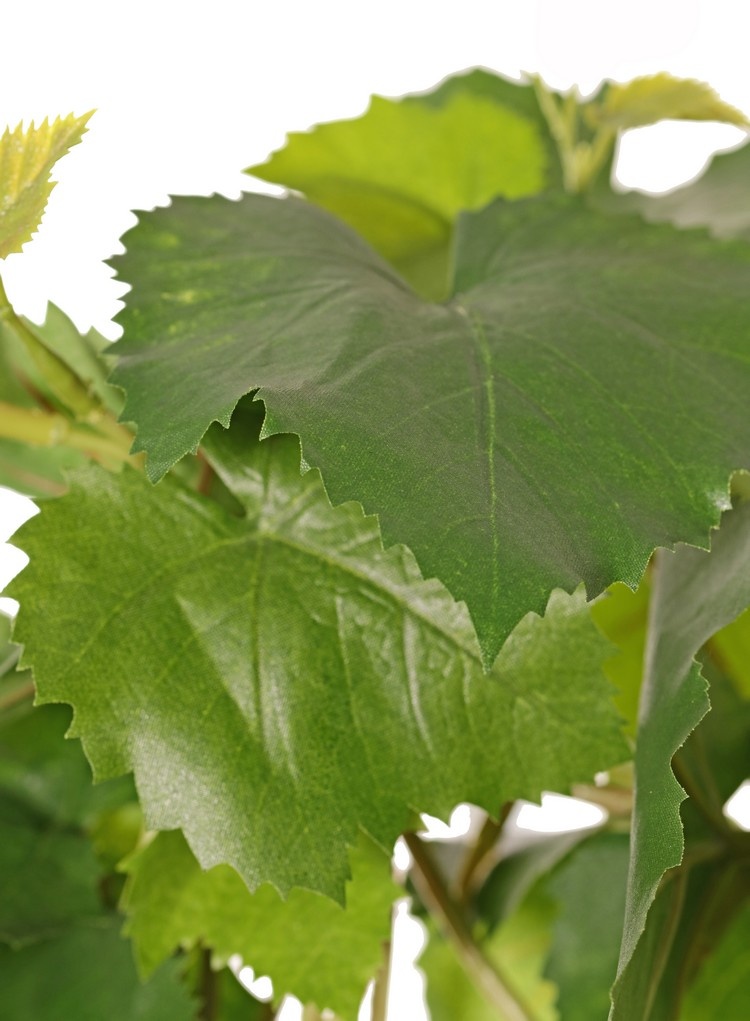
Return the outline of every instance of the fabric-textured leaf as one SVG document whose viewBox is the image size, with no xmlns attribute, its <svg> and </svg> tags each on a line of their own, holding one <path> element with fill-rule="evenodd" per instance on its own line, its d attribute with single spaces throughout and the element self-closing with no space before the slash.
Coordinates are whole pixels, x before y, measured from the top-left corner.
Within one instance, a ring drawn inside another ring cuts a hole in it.
<svg viewBox="0 0 750 1021">
<path fill-rule="evenodd" d="M 147 214 L 125 240 L 129 251 L 117 261 L 121 276 L 132 282 L 114 381 L 128 392 L 125 417 L 138 425 L 137 449 L 146 449 L 153 480 L 198 443 L 213 419 L 226 423 L 239 396 L 256 388 L 267 409 L 265 433 L 299 433 L 306 464 L 319 467 L 334 505 L 354 498 L 379 517 L 385 542 L 409 545 L 426 577 L 437 577 L 469 607 L 487 665 L 519 619 L 530 610 L 541 613 L 552 588 L 574 589 L 582 579 L 591 598 L 616 579 L 636 587 L 653 548 L 680 540 L 701 545 L 729 502 L 728 478 L 750 460 L 746 396 L 750 389 L 750 248 L 623 217 L 603 217 L 572 199 L 542 198 L 495 204 L 459 221 L 454 299 L 441 306 L 420 300 L 366 245 L 328 214 L 299 200 L 246 196 L 238 203 L 222 199 L 176 199 L 172 207 Z"/>
<path fill-rule="evenodd" d="M 49 181 L 49 175 L 55 163 L 80 141 L 92 112 L 79 117 L 69 115 L 51 122 L 45 121 L 37 127 L 32 124 L 26 131 L 20 123 L 14 130 L 7 128 L 0 139 L 0 259 L 20 251 L 24 243 L 31 239 L 38 227 L 54 184 Z"/>
<path fill-rule="evenodd" d="M 127 864 L 130 878 L 125 900 L 129 918 L 127 930 L 133 940 L 139 965 L 148 974 L 178 947 L 188 948 L 201 942 L 223 961 L 238 953 L 257 975 L 267 975 L 272 979 L 276 1004 L 287 993 L 333 1011 L 344 1021 L 354 1021 L 367 984 L 381 963 L 383 943 L 389 938 L 391 905 L 403 891 L 391 881 L 389 858 L 363 837 L 351 855 L 353 879 L 347 884 L 346 909 L 323 896 L 304 890 L 293 890 L 285 902 L 270 886 L 263 886 L 251 895 L 237 873 L 227 866 L 218 866 L 207 872 L 202 871 L 179 832 L 160 834 Z"/>
<path fill-rule="evenodd" d="M 694 656 L 708 638 L 744 610 L 750 601 L 750 504 L 742 504 L 723 517 L 721 528 L 713 538 L 711 553 L 687 547 L 660 556 L 656 567 L 636 754 L 636 793 L 632 850 L 628 882 L 625 919 L 617 982 L 613 991 L 612 1021 L 625 1021 L 644 1016 L 644 1006 L 652 995 L 636 967 L 639 940 L 653 938 L 646 919 L 664 873 L 681 862 L 684 843 L 679 807 L 685 795 L 670 767 L 672 757 L 709 709 L 706 685 Z M 662 900 L 665 927 L 673 909 Z M 648 953 L 643 956 L 650 963 L 654 954 Z"/>
<path fill-rule="evenodd" d="M 460 211 L 480 208 L 498 196 L 513 198 L 537 194 L 556 178 L 557 157 L 532 87 L 478 69 L 446 80 L 436 90 L 396 100 L 374 97 L 367 112 L 359 118 L 320 125 L 307 132 L 290 134 L 285 146 L 262 164 L 249 168 L 249 174 L 296 189 L 352 226 L 422 294 L 442 298 L 448 282 L 448 262 L 454 223 Z"/>
<path fill-rule="evenodd" d="M 96 469 L 78 475 L 67 494 L 24 527 L 21 543 L 32 559 L 10 589 L 21 602 L 18 631 L 42 701 L 69 701 L 75 706 L 74 726 L 99 779 L 133 770 L 148 824 L 155 829 L 182 828 L 202 867 L 228 862 L 253 889 L 267 880 L 283 892 L 298 884 L 343 898 L 348 852 L 360 826 L 388 850 L 416 810 L 445 817 L 459 801 L 472 801 L 495 813 L 505 800 L 538 797 L 542 789 L 560 789 L 628 756 L 600 663 L 609 649 L 590 621 L 583 595 L 553 594 L 545 619 L 527 616 L 506 644 L 492 674 L 485 677 L 468 617 L 437 582 L 422 583 L 412 558 L 403 548 L 383 552 L 376 523 L 353 505 L 332 510 L 316 472 L 300 477 L 298 444 L 288 437 L 258 443 L 240 413 L 229 434 L 216 428 L 206 447 L 222 479 L 246 509 L 240 518 L 168 478 L 156 489 L 131 469 L 116 478 Z"/>
</svg>

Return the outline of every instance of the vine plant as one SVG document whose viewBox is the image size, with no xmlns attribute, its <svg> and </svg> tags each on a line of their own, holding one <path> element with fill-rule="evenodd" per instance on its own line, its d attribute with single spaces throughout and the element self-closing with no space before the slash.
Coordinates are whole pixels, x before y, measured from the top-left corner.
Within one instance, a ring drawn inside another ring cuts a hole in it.
<svg viewBox="0 0 750 1021">
<path fill-rule="evenodd" d="M 614 190 L 609 181 L 621 132 L 668 117 L 748 123 L 706 86 L 661 75 L 603 87 L 589 100 L 477 69 L 402 100 L 375 98 L 365 116 L 297 134 L 251 174 L 287 187 L 287 197 L 183 198 L 141 215 L 112 264 L 130 287 L 120 319 L 125 334 L 112 348 L 52 307 L 41 327 L 16 313 L 0 290 L 0 482 L 39 499 L 42 511 L 17 536 L 31 560 L 9 589 L 21 605 L 12 641 L 7 620 L 0 638 L 0 984 L 5 1021 L 179 1021 L 272 1018 L 286 993 L 302 999 L 306 1016 L 354 1020 L 367 982 L 373 978 L 372 1019 L 385 1021 L 391 905 L 406 893 L 429 931 L 422 966 L 432 1019 L 667 1021 L 749 1017 L 750 837 L 723 812 L 727 799 L 750 772 L 750 486 L 750 144 L 715 158 L 700 179 L 662 198 Z M 39 225 L 52 166 L 84 133 L 86 116 L 7 131 L 0 142 L 0 258 L 19 251 Z M 595 830 L 521 840 L 513 805 L 546 790 L 584 794 L 608 810 Z M 455 843 L 424 842 L 418 813 L 445 817 L 462 801 L 487 814 L 477 833 Z M 237 958 L 274 981 L 270 1004 L 253 999 L 226 965 Z M 391 876 L 390 850 L 402 834 L 412 862 L 401 883 Z"/>
</svg>

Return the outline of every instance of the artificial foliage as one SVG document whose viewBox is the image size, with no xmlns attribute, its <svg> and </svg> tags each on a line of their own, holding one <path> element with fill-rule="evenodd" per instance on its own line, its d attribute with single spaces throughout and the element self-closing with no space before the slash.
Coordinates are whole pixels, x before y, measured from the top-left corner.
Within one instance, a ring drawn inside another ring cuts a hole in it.
<svg viewBox="0 0 750 1021">
<path fill-rule="evenodd" d="M 663 75 L 604 85 L 589 99 L 477 69 L 400 100 L 375 97 L 364 116 L 298 133 L 250 173 L 293 191 L 276 199 L 247 192 L 240 199 L 183 197 L 139 216 L 112 265 L 128 287 L 117 344 L 80 332 L 55 306 L 40 325 L 15 313 L 0 285 L 0 483 L 39 500 L 40 510 L 14 540 L 32 559 L 7 591 L 21 603 L 16 623 L 0 617 L 0 971 L 3 1018 L 272 1021 L 289 994 L 302 999 L 305 1019 L 354 1020 L 369 981 L 372 1021 L 399 1021 L 387 1008 L 393 904 L 405 896 L 427 931 L 422 966 L 431 1017 L 490 1021 L 686 1021 L 750 1017 L 747 965 L 750 837 L 723 807 L 750 772 L 750 246 L 749 144 L 715 158 L 699 179 L 663 197 L 623 191 L 612 184 L 621 132 L 666 118 L 749 123 L 704 84 Z M 80 140 L 88 117 L 70 116 L 0 138 L 0 257 L 17 252 L 39 227 L 55 161 Z M 530 837 L 517 825 L 515 806 L 549 791 L 585 796 L 606 810 L 593 831 Z M 419 813 L 447 818 L 458 802 L 473 804 L 476 826 L 461 840 L 426 842 Z M 243 964 L 272 979 L 272 997 L 262 1002 L 234 977 Z M 390 855 L 401 836 L 410 866 L 393 874 Z"/>
</svg>

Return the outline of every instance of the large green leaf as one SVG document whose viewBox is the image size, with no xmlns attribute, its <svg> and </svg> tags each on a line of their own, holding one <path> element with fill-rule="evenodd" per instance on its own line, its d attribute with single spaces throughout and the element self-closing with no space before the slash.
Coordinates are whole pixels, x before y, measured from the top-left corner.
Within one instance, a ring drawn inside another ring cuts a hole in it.
<svg viewBox="0 0 750 1021">
<path fill-rule="evenodd" d="M 742 504 L 723 517 L 721 528 L 713 538 L 711 553 L 683 546 L 675 553 L 665 552 L 657 559 L 636 753 L 636 792 L 632 850 L 628 882 L 624 932 L 611 1018 L 615 1021 L 649 1017 L 655 1001 L 655 984 L 660 977 L 653 961 L 664 964 L 667 952 L 656 953 L 656 947 L 665 945 L 668 936 L 674 937 L 674 919 L 678 917 L 685 879 L 674 881 L 649 914 L 664 873 L 682 861 L 684 842 L 679 807 L 685 795 L 670 766 L 671 759 L 709 709 L 706 684 L 694 655 L 709 637 L 745 609 L 750 600 L 750 504 Z"/>
<path fill-rule="evenodd" d="M 532 86 L 511 81 L 481 69 L 447 79 L 436 90 L 395 100 L 374 97 L 366 114 L 356 119 L 320 125 L 308 132 L 291 134 L 283 148 L 248 173 L 299 191 L 352 226 L 422 294 L 443 298 L 448 282 L 450 248 L 455 220 L 461 211 L 480 208 L 497 196 L 513 198 L 540 193 L 559 172 L 556 153 Z"/>
<path fill-rule="evenodd" d="M 383 262 L 339 222 L 300 200 L 247 196 L 238 203 L 219 198 L 175 200 L 172 207 L 147 214 L 126 239 L 128 253 L 117 261 L 122 276 L 132 282 L 114 381 L 129 391 L 125 416 L 138 424 L 137 448 L 147 450 L 153 480 L 198 443 L 213 419 L 226 423 L 239 396 L 256 388 L 267 408 L 265 433 L 298 432 L 307 464 L 319 467 L 334 505 L 355 498 L 380 518 L 385 543 L 403 542 L 413 550 L 425 576 L 435 576 L 469 606 L 487 665 L 525 612 L 543 612 L 549 590 L 585 582 L 591 598 L 616 579 L 635 586 L 654 547 L 682 540 L 702 545 L 728 502 L 729 473 L 750 462 L 746 396 L 750 387 L 750 307 L 746 301 L 750 248 L 623 217 L 605 218 L 569 198 L 499 202 L 460 219 L 454 299 L 435 305 L 417 298 Z"/>
<path fill-rule="evenodd" d="M 139 981 L 129 945 L 119 934 L 120 919 L 114 914 L 103 918 L 95 925 L 73 927 L 62 935 L 19 950 L 13 950 L 0 946 L 0 980 L 3 1021 L 153 1021 L 193 1021 L 196 1015 L 196 1007 L 179 981 L 179 961 L 168 962 L 147 984 Z"/>
<path fill-rule="evenodd" d="M 149 973 L 178 947 L 188 948 L 202 942 L 224 961 L 238 953 L 257 975 L 268 975 L 272 979 L 276 1004 L 288 993 L 333 1011 L 343 1019 L 354 1021 L 367 984 L 382 962 L 382 944 L 389 939 L 391 904 L 402 892 L 390 879 L 390 860 L 368 840 L 361 839 L 351 856 L 353 879 L 347 884 L 346 909 L 324 896 L 304 890 L 294 889 L 287 900 L 282 900 L 273 888 L 264 884 L 252 895 L 234 870 L 225 865 L 203 872 L 179 832 L 162 833 L 128 863 L 130 879 L 126 894 L 128 928 L 141 969 Z"/>
<path fill-rule="evenodd" d="M 52 503 L 22 531 L 22 543 L 32 560 L 10 589 L 21 602 L 18 631 L 42 701 L 70 701 L 75 707 L 74 726 L 100 779 L 133 769 L 148 823 L 155 829 L 182 828 L 201 865 L 232 864 L 252 889 L 269 880 L 283 892 L 298 884 L 343 898 L 348 849 L 361 826 L 388 850 L 416 810 L 445 817 L 458 801 L 472 801 L 495 813 L 503 802 L 518 797 L 537 799 L 542 789 L 561 789 L 628 755 L 600 664 L 609 649 L 590 621 L 583 595 L 552 594 L 546 618 L 526 617 L 506 644 L 491 675 L 485 677 L 468 616 L 436 582 L 422 583 L 413 560 L 404 548 L 383 552 L 376 523 L 353 505 L 332 510 L 316 471 L 300 477 L 298 444 L 288 437 L 258 443 L 240 412 L 229 434 L 217 427 L 206 446 L 216 469 L 246 510 L 239 518 L 170 478 L 154 489 L 132 469 L 117 478 L 95 468 L 74 478 L 70 494 Z"/>
</svg>

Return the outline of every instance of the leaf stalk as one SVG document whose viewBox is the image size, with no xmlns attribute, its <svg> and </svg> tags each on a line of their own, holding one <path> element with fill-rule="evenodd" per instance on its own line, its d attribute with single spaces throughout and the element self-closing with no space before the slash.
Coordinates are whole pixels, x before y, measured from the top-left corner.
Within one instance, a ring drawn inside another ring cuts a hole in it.
<svg viewBox="0 0 750 1021">
<path fill-rule="evenodd" d="M 404 839 L 413 859 L 411 877 L 419 895 L 447 940 L 451 942 L 466 973 L 498 1013 L 509 1021 L 534 1021 L 532 1012 L 511 988 L 494 963 L 490 960 L 476 941 L 460 908 L 452 899 L 423 842 L 415 833 L 404 833 Z"/>
</svg>

